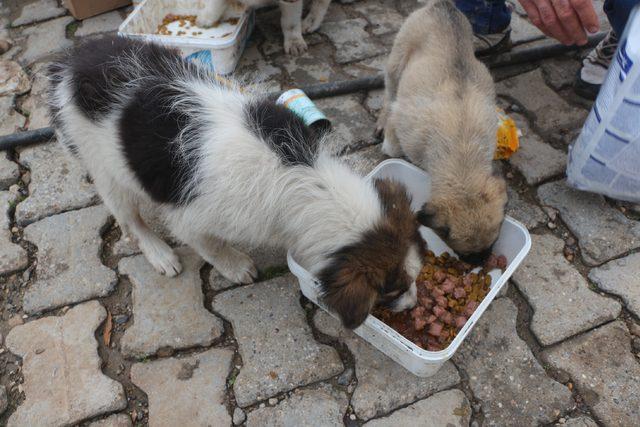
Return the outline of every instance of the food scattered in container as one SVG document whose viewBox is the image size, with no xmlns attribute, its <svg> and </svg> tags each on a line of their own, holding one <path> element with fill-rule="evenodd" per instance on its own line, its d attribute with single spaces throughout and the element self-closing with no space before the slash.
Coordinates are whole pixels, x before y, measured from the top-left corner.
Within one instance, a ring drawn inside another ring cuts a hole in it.
<svg viewBox="0 0 640 427">
<path fill-rule="evenodd" d="M 419 347 L 431 351 L 439 351 L 445 349 L 453 340 L 458 332 L 466 323 L 490 290 L 491 278 L 488 272 L 496 268 L 505 269 L 507 264 L 506 256 L 491 255 L 479 271 L 471 265 L 456 258 L 445 252 L 438 256 L 428 250 L 423 268 L 416 280 L 418 302 L 413 309 L 395 313 L 387 308 L 379 307 L 374 310 L 373 314 Z"/>
<path fill-rule="evenodd" d="M 233 72 L 252 30 L 254 22 L 254 11 L 237 2 L 229 0 L 225 11 L 219 22 L 210 27 L 204 28 L 197 25 L 198 15 L 211 0 L 143 0 L 119 27 L 119 35 L 167 45 L 178 49 L 183 57 L 213 71 L 219 75 L 225 75 Z"/>
<path fill-rule="evenodd" d="M 221 34 L 221 30 L 228 30 L 234 28 L 238 25 L 239 18 L 235 17 L 231 17 L 220 21 L 208 28 L 202 28 L 196 25 L 197 15 L 183 15 L 167 14 L 157 28 L 156 34 L 162 35 L 195 37 L 214 38 L 226 38 L 234 33 L 231 31 L 226 31 Z"/>
</svg>

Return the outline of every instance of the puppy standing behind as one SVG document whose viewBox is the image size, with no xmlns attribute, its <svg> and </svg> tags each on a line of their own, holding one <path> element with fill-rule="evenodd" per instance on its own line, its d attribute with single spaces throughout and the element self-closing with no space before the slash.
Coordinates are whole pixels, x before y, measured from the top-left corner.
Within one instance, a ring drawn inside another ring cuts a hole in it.
<svg viewBox="0 0 640 427">
<path fill-rule="evenodd" d="M 473 52 L 471 27 L 467 20 L 449 0 L 431 0 L 426 6 L 410 15 L 398 33 L 387 64 L 385 80 L 386 89 L 384 107 L 378 123 L 378 130 L 384 129 L 384 141 L 382 149 L 387 155 L 395 157 L 404 155 L 430 173 L 432 179 L 431 200 L 423 208 L 424 224 L 434 229 L 459 254 L 468 255 L 486 252 L 498 237 L 507 199 L 505 181 L 492 173 L 492 160 L 495 149 L 497 126 L 495 96 L 492 78 L 484 65 L 476 59 Z"/>
<path fill-rule="evenodd" d="M 405 187 L 390 181 L 367 182 L 331 156 L 320 152 L 321 144 L 297 116 L 274 102 L 219 82 L 213 74 L 181 59 L 177 52 L 159 46 L 120 38 L 107 38 L 82 45 L 50 68 L 52 121 L 59 141 L 82 162 L 94 180 L 97 190 L 125 233 L 133 234 L 146 258 L 159 272 L 172 276 L 181 272 L 181 264 L 173 250 L 146 226 L 139 213 L 140 203 L 155 203 L 172 233 L 233 282 L 249 283 L 257 276 L 253 261 L 230 243 L 282 246 L 291 249 L 297 260 L 321 280 L 326 304 L 340 315 L 345 325 L 352 328 L 362 323 L 376 302 L 385 302 L 398 311 L 414 306 L 416 299 L 415 279 L 420 271 L 424 247 Z"/>
<path fill-rule="evenodd" d="M 182 14 L 197 14 L 196 25 L 203 27 L 210 27 L 221 19 L 229 6 L 236 2 L 250 8 L 258 8 L 278 4 L 281 12 L 281 24 L 284 40 L 284 49 L 286 53 L 296 55 L 307 51 L 307 46 L 302 35 L 316 31 L 320 27 L 328 8 L 331 0 L 312 0 L 309 12 L 303 21 L 302 17 L 303 9 L 303 0 L 200 0 L 199 3 L 179 5 L 175 13 Z"/>
</svg>

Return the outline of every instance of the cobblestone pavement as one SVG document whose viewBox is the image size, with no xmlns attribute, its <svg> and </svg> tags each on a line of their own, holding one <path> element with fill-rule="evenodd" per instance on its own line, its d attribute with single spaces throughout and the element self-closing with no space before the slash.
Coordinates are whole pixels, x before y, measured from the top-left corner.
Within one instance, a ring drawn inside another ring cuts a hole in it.
<svg viewBox="0 0 640 427">
<path fill-rule="evenodd" d="M 124 240 L 81 168 L 52 143 L 0 153 L 0 424 L 13 426 L 74 424 L 98 426 L 165 425 L 331 426 L 335 425 L 446 426 L 517 425 L 640 426 L 640 209 L 568 188 L 563 179 L 568 144 L 577 135 L 590 105 L 573 94 L 571 87 L 582 52 L 537 62 L 493 70 L 500 101 L 522 129 L 522 149 L 501 167 L 509 183 L 509 214 L 522 221 L 533 234 L 533 248 L 505 294 L 492 303 L 454 358 L 430 379 L 414 377 L 301 297 L 295 278 L 287 271 L 284 253 L 270 249 L 252 249 L 262 282 L 246 286 L 233 286 L 188 250 L 181 248 L 185 271 L 174 280 L 157 276 L 131 243 Z M 237 73 L 264 82 L 268 91 L 380 73 L 395 35 L 405 16 L 418 6 L 415 0 L 335 0 L 320 31 L 307 37 L 309 52 L 297 58 L 283 55 L 278 9 L 259 11 L 255 28 Z M 0 58 L 0 134 L 47 126 L 44 68 L 50 55 L 85 38 L 113 32 L 128 12 L 126 8 L 80 22 L 69 16 L 58 0 L 5 0 L 0 15 L 0 39 L 12 40 L 12 48 Z M 377 90 L 318 100 L 317 104 L 331 117 L 335 131 L 331 149 L 362 174 L 384 159 L 373 131 L 383 92 Z M 518 6 L 514 15 L 515 49 L 537 44 L 543 38 Z"/>
</svg>

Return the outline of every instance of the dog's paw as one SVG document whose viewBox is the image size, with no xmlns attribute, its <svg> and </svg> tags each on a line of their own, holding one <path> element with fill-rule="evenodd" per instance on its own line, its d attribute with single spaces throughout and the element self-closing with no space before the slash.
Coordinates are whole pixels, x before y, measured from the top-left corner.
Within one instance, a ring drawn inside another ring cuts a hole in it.
<svg viewBox="0 0 640 427">
<path fill-rule="evenodd" d="M 322 19 L 312 14 L 308 14 L 302 22 L 302 33 L 307 34 L 312 33 L 318 30 L 322 23 Z"/>
<path fill-rule="evenodd" d="M 178 256 L 175 253 L 169 246 L 162 248 L 158 246 L 150 250 L 149 249 L 143 250 L 143 252 L 147 259 L 158 273 L 169 277 L 173 277 L 181 273 L 182 269 L 182 266 Z"/>
<path fill-rule="evenodd" d="M 198 16 L 196 20 L 196 25 L 199 27 L 204 28 L 208 28 L 213 27 L 213 26 L 216 22 L 217 21 L 213 19 L 204 15 L 202 16 Z"/>
<path fill-rule="evenodd" d="M 402 152 L 400 148 L 395 144 L 391 143 L 387 138 L 385 138 L 382 144 L 381 150 L 383 154 L 384 154 L 390 157 L 400 157 L 402 156 Z"/>
<path fill-rule="evenodd" d="M 301 36 L 299 37 L 288 37 L 290 38 L 285 37 L 284 43 L 284 47 L 285 53 L 292 55 L 300 55 L 307 51 L 307 44 Z"/>
<path fill-rule="evenodd" d="M 246 284 L 252 283 L 258 276 L 258 272 L 252 259 L 247 255 L 238 251 L 236 252 L 233 261 L 229 260 L 226 262 L 216 262 L 214 267 L 220 274 L 233 283 Z"/>
</svg>

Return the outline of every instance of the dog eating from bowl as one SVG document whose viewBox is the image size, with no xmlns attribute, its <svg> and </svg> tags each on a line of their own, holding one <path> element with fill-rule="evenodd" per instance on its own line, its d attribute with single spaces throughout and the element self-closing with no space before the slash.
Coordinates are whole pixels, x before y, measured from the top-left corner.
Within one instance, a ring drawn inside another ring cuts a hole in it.
<svg viewBox="0 0 640 427">
<path fill-rule="evenodd" d="M 363 322 L 375 304 L 381 303 L 399 311 L 416 305 L 416 280 L 426 248 L 405 187 L 389 179 L 369 182 L 322 149 L 324 136 L 315 135 L 294 113 L 262 95 L 220 79 L 210 72 L 182 59 L 177 51 L 158 45 L 129 39 L 109 37 L 81 44 L 49 67 L 50 112 L 57 139 L 89 172 L 100 196 L 126 236 L 131 234 L 148 261 L 160 273 L 175 277 L 183 268 L 174 250 L 150 229 L 140 215 L 140 206 L 153 204 L 174 236 L 193 249 L 231 282 L 251 283 L 258 274 L 251 258 L 233 246 L 239 244 L 250 246 L 271 245 L 290 249 L 295 258 L 322 282 L 323 300 L 339 316 L 346 327 L 355 328 Z"/>
</svg>

